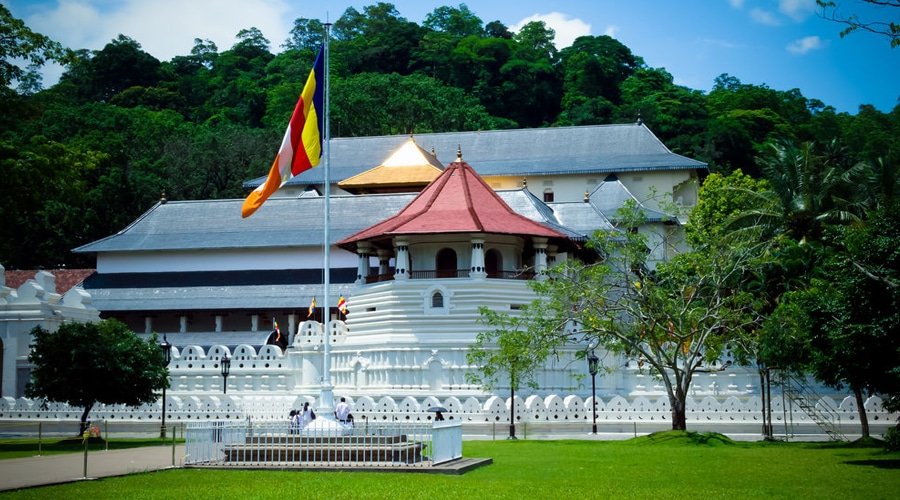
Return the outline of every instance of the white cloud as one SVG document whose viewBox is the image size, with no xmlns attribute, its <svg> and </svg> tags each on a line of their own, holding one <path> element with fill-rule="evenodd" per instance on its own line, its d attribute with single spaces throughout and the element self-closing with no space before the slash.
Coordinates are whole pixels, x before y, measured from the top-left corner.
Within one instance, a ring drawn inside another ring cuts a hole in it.
<svg viewBox="0 0 900 500">
<path fill-rule="evenodd" d="M 816 12 L 816 4 L 815 0 L 779 0 L 779 11 L 795 21 L 802 21 Z"/>
<path fill-rule="evenodd" d="M 614 38 L 616 38 L 620 30 L 621 29 L 617 26 L 613 25 L 608 25 L 610 26 L 607 26 L 603 33 L 605 35 Z"/>
<path fill-rule="evenodd" d="M 735 9 L 739 9 L 743 8 L 745 1 L 746 0 L 728 0 L 729 4 Z"/>
<path fill-rule="evenodd" d="M 71 48 L 99 50 L 121 33 L 137 41 L 144 50 L 161 60 L 168 60 L 177 55 L 189 54 L 195 38 L 209 39 L 216 43 L 220 51 L 229 49 L 238 40 L 234 37 L 241 29 L 257 27 L 271 43 L 270 49 L 276 53 L 287 37 L 295 17 L 299 17 L 285 0 L 158 0 L 151 2 L 140 0 L 125 0 L 117 3 L 93 0 L 62 0 L 56 4 L 48 4 L 48 8 L 36 12 L 25 21 L 36 31 L 43 33 Z"/>
<path fill-rule="evenodd" d="M 781 23 L 774 13 L 769 11 L 757 8 L 755 8 L 750 11 L 750 17 L 755 21 L 761 24 L 769 26 L 779 26 Z"/>
<path fill-rule="evenodd" d="M 554 45 L 559 49 L 570 46 L 578 36 L 587 36 L 591 34 L 591 25 L 577 18 L 570 18 L 568 15 L 557 12 L 553 12 L 546 14 L 535 14 L 523 19 L 509 28 L 516 33 L 526 24 L 535 21 L 543 21 L 547 26 L 555 31 Z"/>
<path fill-rule="evenodd" d="M 700 40 L 704 45 L 714 46 L 726 49 L 730 49 L 741 48 L 745 47 L 746 45 L 734 43 L 727 40 L 708 38 L 703 38 Z"/>
<path fill-rule="evenodd" d="M 817 36 L 808 36 L 797 40 L 796 40 L 787 45 L 786 50 L 794 54 L 803 55 L 808 53 L 811 51 L 824 48 L 825 42 Z"/>
</svg>

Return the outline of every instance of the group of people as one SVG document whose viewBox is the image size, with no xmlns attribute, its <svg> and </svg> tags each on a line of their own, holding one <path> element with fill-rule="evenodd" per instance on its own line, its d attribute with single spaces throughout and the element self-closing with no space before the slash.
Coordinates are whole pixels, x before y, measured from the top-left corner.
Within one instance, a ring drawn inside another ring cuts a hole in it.
<svg viewBox="0 0 900 500">
<path fill-rule="evenodd" d="M 314 420 L 315 420 L 316 416 L 313 410 L 309 407 L 309 403 L 305 402 L 301 410 L 291 410 L 289 415 L 290 421 L 290 434 L 296 434 Z"/>
<path fill-rule="evenodd" d="M 289 414 L 290 424 L 289 428 L 291 434 L 297 434 L 314 420 L 316 419 L 316 414 L 309 406 L 309 402 L 304 402 L 302 410 L 291 410 Z M 345 426 L 352 426 L 353 422 L 353 416 L 350 412 L 350 405 L 346 402 L 346 398 L 341 397 L 339 402 L 335 407 L 334 416 L 336 420 Z"/>
</svg>

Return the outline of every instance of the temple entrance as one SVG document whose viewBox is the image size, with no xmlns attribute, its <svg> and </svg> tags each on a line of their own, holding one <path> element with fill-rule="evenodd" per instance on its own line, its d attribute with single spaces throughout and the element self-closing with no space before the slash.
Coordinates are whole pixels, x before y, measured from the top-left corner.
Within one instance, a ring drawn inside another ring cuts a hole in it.
<svg viewBox="0 0 900 500">
<path fill-rule="evenodd" d="M 503 271 L 502 257 L 501 253 L 495 249 L 490 249 L 485 254 L 485 270 L 488 277 L 500 277 L 502 269 Z"/>
<path fill-rule="evenodd" d="M 452 278 L 457 276 L 457 256 L 455 250 L 448 248 L 443 248 L 436 254 L 436 262 L 437 278 Z"/>
</svg>

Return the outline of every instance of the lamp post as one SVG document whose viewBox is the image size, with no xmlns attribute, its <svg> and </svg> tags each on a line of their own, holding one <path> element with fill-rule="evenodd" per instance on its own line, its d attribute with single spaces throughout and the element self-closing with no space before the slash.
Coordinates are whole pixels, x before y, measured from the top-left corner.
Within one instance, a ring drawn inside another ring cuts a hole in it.
<svg viewBox="0 0 900 500">
<path fill-rule="evenodd" d="M 592 412 L 593 418 L 592 433 L 596 435 L 597 433 L 596 395 L 596 375 L 598 371 L 599 358 L 595 354 L 592 348 L 587 358 L 589 372 L 592 379 Z"/>
<path fill-rule="evenodd" d="M 227 394 L 227 378 L 229 374 L 230 370 L 231 359 L 225 354 L 220 360 L 221 372 L 223 379 L 223 394 Z"/>
<path fill-rule="evenodd" d="M 165 333 L 164 335 L 164 339 L 159 345 L 164 357 L 164 366 L 166 369 L 166 385 L 163 386 L 162 393 L 162 414 L 160 432 L 160 439 L 166 439 L 166 390 L 168 383 L 168 368 L 171 358 L 171 354 L 172 344 L 168 342 Z"/>
</svg>

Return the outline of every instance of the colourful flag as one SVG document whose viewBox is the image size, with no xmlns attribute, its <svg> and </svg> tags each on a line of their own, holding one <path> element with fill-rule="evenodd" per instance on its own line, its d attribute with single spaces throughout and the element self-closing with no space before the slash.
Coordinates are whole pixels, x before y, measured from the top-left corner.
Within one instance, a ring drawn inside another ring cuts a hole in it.
<svg viewBox="0 0 900 500">
<path fill-rule="evenodd" d="M 313 297 L 308 311 L 308 318 L 312 317 L 313 314 L 316 307 L 316 301 L 315 297 Z"/>
<path fill-rule="evenodd" d="M 273 320 L 274 330 L 277 335 L 276 336 L 276 342 L 281 340 L 281 333 L 277 322 L 273 317 Z"/>
<path fill-rule="evenodd" d="M 324 133 L 324 47 L 320 50 L 291 118 L 278 153 L 270 169 L 267 180 L 247 196 L 242 207 L 242 217 L 245 218 L 253 214 L 267 199 L 271 195 L 293 177 L 317 165 L 322 155 L 322 140 Z"/>
<path fill-rule="evenodd" d="M 337 305 L 337 307 L 342 314 L 346 316 L 347 312 L 347 306 L 346 301 L 344 296 L 342 294 L 339 299 Z"/>
</svg>

